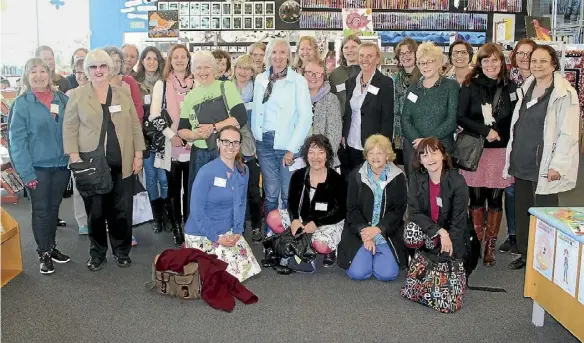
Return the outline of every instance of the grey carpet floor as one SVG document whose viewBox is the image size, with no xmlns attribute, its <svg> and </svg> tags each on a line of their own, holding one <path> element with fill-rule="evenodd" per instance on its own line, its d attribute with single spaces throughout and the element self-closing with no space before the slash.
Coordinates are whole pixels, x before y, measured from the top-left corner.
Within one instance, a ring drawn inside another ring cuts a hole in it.
<svg viewBox="0 0 584 343">
<path fill-rule="evenodd" d="M 238 304 L 231 314 L 212 309 L 202 301 L 183 302 L 145 290 L 144 283 L 150 280 L 152 260 L 155 254 L 171 246 L 172 241 L 169 233 L 154 234 L 147 224 L 135 229 L 139 245 L 132 250 L 133 265 L 127 269 L 120 269 L 110 262 L 104 270 L 94 273 L 87 271 L 84 265 L 88 255 L 88 238 L 77 234 L 70 199 L 65 199 L 61 207 L 62 217 L 69 223 L 68 227 L 58 229 L 59 248 L 72 256 L 72 262 L 56 266 L 57 270 L 52 276 L 41 276 L 35 254 L 35 245 L 30 228 L 30 205 L 24 198 L 19 205 L 4 206 L 20 224 L 25 272 L 1 289 L 2 343 L 23 342 L 236 342 L 421 342 L 577 342 L 576 338 L 548 315 L 544 327 L 536 328 L 531 323 L 531 301 L 522 297 L 523 273 L 506 269 L 510 257 L 500 254 L 497 266 L 488 269 L 480 266 L 471 277 L 470 284 L 505 288 L 508 293 L 490 293 L 471 291 L 465 294 L 463 310 L 454 315 L 442 314 L 403 299 L 398 293 L 404 276 L 391 283 L 382 283 L 375 280 L 360 282 L 349 281 L 340 268 L 320 269 L 315 273 L 281 276 L 269 269 L 244 284 L 260 298 L 258 304 L 248 305 Z M 261 251 L 255 246 L 256 256 L 261 257 Z"/>
</svg>

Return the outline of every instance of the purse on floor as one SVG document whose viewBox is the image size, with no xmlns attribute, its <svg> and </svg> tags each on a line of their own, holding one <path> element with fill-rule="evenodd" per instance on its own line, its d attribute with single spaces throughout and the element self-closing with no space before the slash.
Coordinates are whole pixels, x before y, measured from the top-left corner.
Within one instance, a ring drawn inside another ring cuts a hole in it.
<svg viewBox="0 0 584 343">
<path fill-rule="evenodd" d="M 462 308 L 463 302 L 462 297 L 465 291 L 466 285 L 466 276 L 464 266 L 462 260 L 456 260 L 449 257 L 436 256 L 435 262 L 425 252 L 417 251 L 409 266 L 406 276 L 406 281 L 399 293 L 407 299 L 414 301 L 443 313 L 453 313 L 458 311 Z"/>
<path fill-rule="evenodd" d="M 464 170 L 473 172 L 477 170 L 484 147 L 485 138 L 481 135 L 477 136 L 469 134 L 463 130 L 457 135 L 452 154 L 452 158 L 455 165 Z M 494 97 L 492 111 L 494 112 L 502 91 L 502 87 L 498 87 Z"/>
<path fill-rule="evenodd" d="M 170 270 L 164 271 L 156 271 L 156 262 L 159 256 L 158 254 L 155 258 L 152 271 L 152 282 L 146 283 L 147 287 L 155 288 L 158 293 L 165 295 L 179 298 L 182 300 L 193 300 L 200 299 L 201 286 L 200 275 L 198 267 L 198 263 L 194 262 L 189 263 L 184 266 L 182 274 Z"/>
</svg>

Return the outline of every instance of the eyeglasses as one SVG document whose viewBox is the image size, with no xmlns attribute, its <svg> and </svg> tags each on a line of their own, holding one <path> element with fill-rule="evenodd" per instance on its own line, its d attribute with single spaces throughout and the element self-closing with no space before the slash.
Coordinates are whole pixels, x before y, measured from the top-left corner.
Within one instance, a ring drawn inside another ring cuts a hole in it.
<svg viewBox="0 0 584 343">
<path fill-rule="evenodd" d="M 404 52 L 400 52 L 399 55 L 401 57 L 408 57 L 412 56 L 413 52 L 414 51 L 408 51 Z"/>
<path fill-rule="evenodd" d="M 429 60 L 425 62 L 418 62 L 418 66 L 423 67 L 429 66 L 433 64 L 433 63 L 437 61 L 435 60 Z"/>
<path fill-rule="evenodd" d="M 321 72 L 304 71 L 304 75 L 307 76 L 318 78 L 320 78 L 325 74 Z"/>
<path fill-rule="evenodd" d="M 252 56 L 254 58 L 264 58 L 265 56 L 265 54 L 257 53 L 253 53 Z"/>
<path fill-rule="evenodd" d="M 90 65 L 88 68 L 88 69 L 93 70 L 97 70 L 98 68 L 103 69 L 109 68 L 107 64 L 101 64 L 99 65 Z"/>
<path fill-rule="evenodd" d="M 516 55 L 521 58 L 529 58 L 531 56 L 532 52 L 527 52 L 520 51 L 516 52 Z"/>
<path fill-rule="evenodd" d="M 232 141 L 225 139 L 219 139 L 220 143 L 225 147 L 232 147 L 236 148 L 240 147 L 241 142 L 239 141 Z"/>
<path fill-rule="evenodd" d="M 468 55 L 468 51 L 464 50 L 459 50 L 461 51 L 454 51 L 453 50 L 452 55 L 457 56 L 461 56 Z"/>
</svg>

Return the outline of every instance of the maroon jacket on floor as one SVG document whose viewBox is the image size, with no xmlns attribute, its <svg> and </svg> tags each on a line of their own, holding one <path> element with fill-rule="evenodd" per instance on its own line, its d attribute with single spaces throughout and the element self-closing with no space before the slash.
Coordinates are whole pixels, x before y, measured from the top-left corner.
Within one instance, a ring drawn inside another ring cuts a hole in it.
<svg viewBox="0 0 584 343">
<path fill-rule="evenodd" d="M 160 254 L 156 263 L 156 270 L 159 271 L 171 270 L 178 273 L 182 273 L 185 265 L 192 262 L 198 262 L 201 284 L 201 298 L 207 302 L 211 307 L 229 312 L 233 311 L 235 304 L 234 296 L 245 304 L 257 303 L 258 297 L 241 284 L 238 279 L 233 276 L 226 271 L 227 263 L 218 259 L 216 255 L 206 253 L 197 249 L 191 248 L 182 248 L 180 249 L 167 249 Z"/>
</svg>

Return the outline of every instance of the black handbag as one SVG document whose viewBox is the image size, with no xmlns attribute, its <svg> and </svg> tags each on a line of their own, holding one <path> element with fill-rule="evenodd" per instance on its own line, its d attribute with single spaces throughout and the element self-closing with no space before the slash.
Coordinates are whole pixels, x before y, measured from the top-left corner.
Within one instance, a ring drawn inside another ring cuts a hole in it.
<svg viewBox="0 0 584 343">
<path fill-rule="evenodd" d="M 166 82 L 163 82 L 163 94 L 161 110 L 161 115 L 153 119 L 152 121 L 148 119 L 148 116 L 144 116 L 143 131 L 147 148 L 148 151 L 157 152 L 164 152 L 166 138 L 162 132 L 166 128 L 172 125 L 173 121 L 166 108 Z"/>
<path fill-rule="evenodd" d="M 477 170 L 484 147 L 485 138 L 481 135 L 476 136 L 463 131 L 458 134 L 454 145 L 454 149 L 452 155 L 453 162 L 461 169 L 473 172 Z M 499 86 L 494 96 L 492 111 L 494 112 L 499 100 L 502 90 Z"/>
<path fill-rule="evenodd" d="M 113 182 L 109 165 L 106 158 L 104 145 L 107 125 L 111 119 L 111 115 L 107 119 L 104 113 L 101 129 L 99 141 L 97 148 L 93 151 L 89 152 L 79 152 L 81 162 L 70 163 L 69 167 L 75 179 L 77 188 L 82 197 L 89 197 L 109 193 L 113 188 Z M 109 108 L 111 104 L 111 88 L 107 96 L 106 104 Z"/>
</svg>

